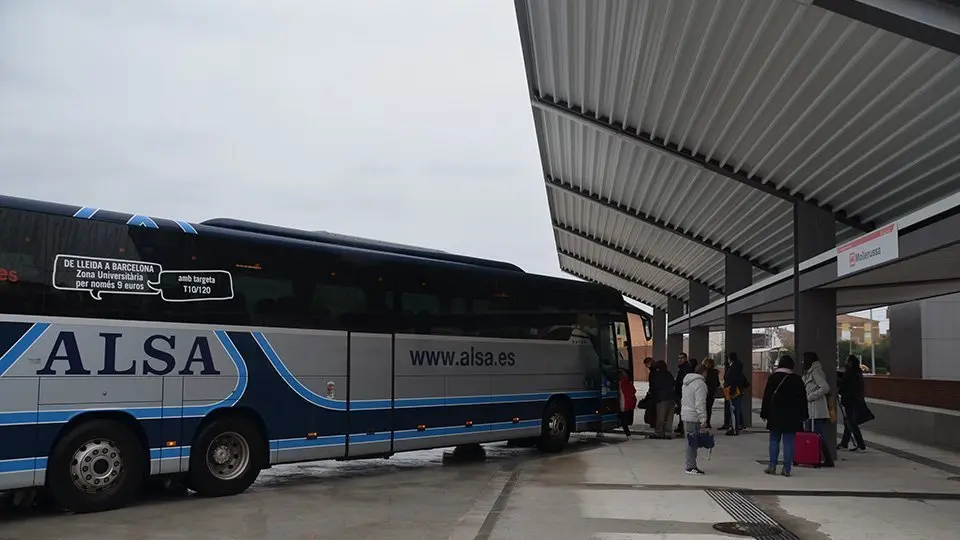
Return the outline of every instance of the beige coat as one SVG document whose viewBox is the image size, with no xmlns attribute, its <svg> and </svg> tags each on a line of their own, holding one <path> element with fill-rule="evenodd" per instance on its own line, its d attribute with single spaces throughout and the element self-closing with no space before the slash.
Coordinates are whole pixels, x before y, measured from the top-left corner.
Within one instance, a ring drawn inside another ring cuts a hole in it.
<svg viewBox="0 0 960 540">
<path fill-rule="evenodd" d="M 803 375 L 803 380 L 805 384 L 809 418 L 812 419 L 829 419 L 830 415 L 827 400 L 827 395 L 832 393 L 828 383 L 821 363 L 817 360 Z"/>
</svg>

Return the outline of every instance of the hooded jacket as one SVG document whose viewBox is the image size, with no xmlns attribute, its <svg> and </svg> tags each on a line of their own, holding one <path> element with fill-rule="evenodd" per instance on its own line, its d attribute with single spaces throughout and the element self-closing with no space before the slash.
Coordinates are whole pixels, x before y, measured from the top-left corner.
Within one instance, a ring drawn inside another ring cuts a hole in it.
<svg viewBox="0 0 960 540">
<path fill-rule="evenodd" d="M 707 393 L 707 387 L 705 379 L 702 375 L 695 373 L 689 373 L 683 380 L 680 417 L 683 422 L 695 422 L 701 424 L 706 423 L 707 419 L 706 401 Z"/>
</svg>

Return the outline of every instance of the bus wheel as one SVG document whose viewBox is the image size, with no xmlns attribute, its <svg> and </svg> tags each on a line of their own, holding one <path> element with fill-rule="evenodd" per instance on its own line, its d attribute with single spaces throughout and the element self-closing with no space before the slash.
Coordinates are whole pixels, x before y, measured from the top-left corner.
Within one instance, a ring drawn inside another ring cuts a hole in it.
<svg viewBox="0 0 960 540">
<path fill-rule="evenodd" d="M 203 429 L 191 448 L 191 459 L 189 475 L 189 487 L 202 496 L 215 497 L 239 494 L 247 489 L 257 478 L 262 466 L 266 461 L 266 448 L 258 429 L 250 422 L 240 416 L 227 416 L 210 423 Z"/>
<path fill-rule="evenodd" d="M 103 511 L 125 506 L 137 493 L 146 474 L 144 450 L 137 436 L 121 423 L 111 420 L 93 420 L 78 425 L 60 439 L 54 448 L 48 463 L 46 475 L 47 487 L 55 503 L 62 508 L 78 513 Z"/>
<path fill-rule="evenodd" d="M 571 431 L 569 408 L 565 402 L 558 400 L 549 402 L 545 410 L 542 422 L 542 431 L 538 443 L 538 447 L 542 452 L 553 453 L 560 452 L 565 446 L 569 439 Z"/>
</svg>

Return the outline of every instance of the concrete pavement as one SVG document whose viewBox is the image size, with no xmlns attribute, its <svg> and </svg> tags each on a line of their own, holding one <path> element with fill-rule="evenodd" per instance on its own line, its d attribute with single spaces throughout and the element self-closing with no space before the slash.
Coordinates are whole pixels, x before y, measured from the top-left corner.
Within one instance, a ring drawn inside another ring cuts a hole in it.
<svg viewBox="0 0 960 540">
<path fill-rule="evenodd" d="M 766 433 L 757 430 L 737 437 L 720 436 L 711 457 L 703 454 L 700 465 L 708 474 L 699 478 L 683 474 L 683 440 L 660 441 L 609 434 L 599 441 L 592 435 L 578 435 L 565 453 L 545 457 L 534 450 L 488 445 L 486 460 L 469 463 L 443 463 L 440 451 L 400 454 L 388 460 L 307 463 L 266 470 L 254 488 L 241 496 L 219 499 L 201 499 L 190 496 L 154 497 L 122 510 L 100 514 L 22 513 L 0 517 L 0 536 L 3 540 L 92 539 L 337 539 L 344 538 L 395 539 L 516 540 L 528 539 L 617 540 L 737 538 L 721 531 L 753 528 L 754 537 L 821 539 L 956 539 L 955 528 L 960 509 L 960 456 L 866 433 L 871 449 L 865 454 L 843 453 L 835 469 L 796 469 L 793 478 L 762 475 L 767 443 Z"/>
</svg>

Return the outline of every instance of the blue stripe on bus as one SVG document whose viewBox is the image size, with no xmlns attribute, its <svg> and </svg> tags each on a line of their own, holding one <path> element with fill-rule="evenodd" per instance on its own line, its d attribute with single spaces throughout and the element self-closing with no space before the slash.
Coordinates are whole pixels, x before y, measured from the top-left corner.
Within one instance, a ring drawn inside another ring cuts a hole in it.
<svg viewBox="0 0 960 540">
<path fill-rule="evenodd" d="M 320 407 L 341 411 L 346 411 L 346 402 L 332 399 L 317 394 L 305 386 L 297 379 L 292 374 L 264 335 L 260 332 L 252 332 L 253 337 L 275 370 L 279 373 L 281 377 L 287 385 L 305 400 Z M 385 406 L 382 402 L 379 408 L 389 408 L 390 404 L 389 400 L 384 400 Z"/>
<path fill-rule="evenodd" d="M 132 226 L 138 226 L 150 228 L 155 229 L 159 229 L 159 227 L 155 221 L 151 217 L 144 215 L 134 215 L 127 221 L 127 225 Z"/>
<path fill-rule="evenodd" d="M 415 430 L 408 430 L 393 432 L 394 440 L 409 440 L 476 433 L 504 432 L 521 429 L 539 428 L 542 420 L 524 420 L 519 422 L 501 422 L 475 425 L 471 427 L 461 426 L 448 426 Z M 313 439 L 278 439 L 269 441 L 270 450 L 288 451 L 330 446 L 346 445 L 346 437 L 342 435 L 320 437 Z M 0 460 L 0 473 L 25 472 L 46 469 L 48 459 L 44 457 L 29 457 L 7 460 Z M 190 447 L 183 447 L 150 448 L 150 460 L 185 458 L 190 457 Z M 388 442 L 392 436 L 390 432 L 373 434 L 350 434 L 351 444 L 361 444 L 375 442 Z M 577 424 L 599 419 L 601 415 L 592 414 L 577 416 Z M 616 419 L 616 415 L 603 415 L 604 421 Z"/>
<path fill-rule="evenodd" d="M 487 396 L 408 398 L 373 400 L 350 400 L 350 410 L 376 410 L 392 408 L 435 407 L 457 405 L 472 405 L 503 404 L 519 402 L 544 401 L 558 393 L 539 393 Z M 262 332 L 251 332 L 254 338 L 274 368 L 291 388 L 305 400 L 319 407 L 341 411 L 347 410 L 346 401 L 328 398 L 314 392 L 301 383 L 290 371 L 282 359 Z M 574 399 L 601 398 L 600 390 L 588 391 L 568 392 L 567 395 Z"/>
<path fill-rule="evenodd" d="M 0 461 L 0 474 L 4 473 L 34 471 L 37 467 L 36 462 L 38 458 L 32 457 L 23 458 Z"/>
<path fill-rule="evenodd" d="M 238 371 L 238 381 L 231 394 L 219 402 L 207 405 L 164 407 L 124 408 L 120 409 L 109 407 L 72 410 L 0 412 L 0 426 L 7 425 L 43 423 L 65 423 L 78 414 L 100 410 L 125 412 L 140 420 L 204 416 L 215 409 L 234 406 L 245 393 L 248 383 L 248 370 L 244 360 L 226 332 L 217 329 L 214 333 L 224 349 L 235 365 Z M 50 325 L 46 323 L 36 323 L 0 360 L 0 375 L 15 361 L 43 334 Z"/>
<path fill-rule="evenodd" d="M 344 445 L 346 444 L 346 435 L 334 435 L 332 436 L 324 436 L 313 439 L 293 439 L 271 440 L 271 447 L 280 451 L 306 449 L 317 447 Z"/>
<path fill-rule="evenodd" d="M 193 226 L 193 225 L 188 222 L 180 220 L 173 220 L 180 228 L 184 232 L 190 234 L 196 235 L 198 234 L 197 230 Z"/>
<path fill-rule="evenodd" d="M 9 368 L 31 347 L 32 347 L 49 327 L 50 323 L 35 323 L 29 329 L 11 348 L 0 357 L 0 376 L 4 375 Z"/>
<path fill-rule="evenodd" d="M 350 445 L 377 442 L 386 442 L 391 440 L 391 432 L 383 432 L 385 433 L 365 434 L 350 434 Z"/>
<path fill-rule="evenodd" d="M 541 420 L 537 420 L 526 420 L 515 423 L 511 422 L 505 422 L 486 424 L 476 424 L 470 427 L 464 426 L 447 426 L 432 428 L 428 427 L 423 430 L 406 430 L 394 432 L 394 440 L 407 440 L 431 437 L 458 435 L 496 431 L 507 431 L 517 429 L 521 429 L 532 428 L 541 426 Z"/>
<path fill-rule="evenodd" d="M 169 459 L 174 458 L 189 457 L 189 447 L 172 447 L 154 448 L 150 450 L 150 457 L 152 460 L 161 459 Z"/>
<path fill-rule="evenodd" d="M 246 390 L 248 382 L 248 370 L 244 359 L 227 333 L 221 329 L 214 332 L 222 346 L 237 368 L 238 374 L 238 380 L 236 386 L 229 396 L 217 403 L 209 405 L 197 406 L 188 406 L 182 407 L 183 411 L 181 416 L 203 416 L 216 408 L 233 406 L 241 399 Z"/>
<path fill-rule="evenodd" d="M 218 404 L 199 406 L 184 406 L 129 408 L 114 408 L 108 407 L 72 410 L 40 411 L 0 412 L 0 426 L 41 423 L 65 423 L 78 414 L 95 411 L 113 411 L 126 412 L 138 420 L 167 419 L 204 416 L 216 408 L 232 406 L 238 398 L 228 398 Z M 494 405 L 546 401 L 554 395 L 564 394 L 575 400 L 592 399 L 598 398 L 597 392 L 557 392 L 546 393 L 443 398 L 414 398 L 397 400 L 397 408 L 420 408 L 450 406 Z M 358 406 L 358 402 L 351 402 L 351 410 L 367 410 Z M 230 396 L 242 395 L 243 390 L 235 390 Z M 245 375 L 241 380 L 245 387 L 249 377 Z M 245 366 L 242 361 L 237 364 L 244 367 L 242 372 L 246 373 Z"/>
<path fill-rule="evenodd" d="M 98 212 L 99 208 L 86 207 L 82 207 L 72 216 L 80 219 L 90 219 Z"/>
</svg>

